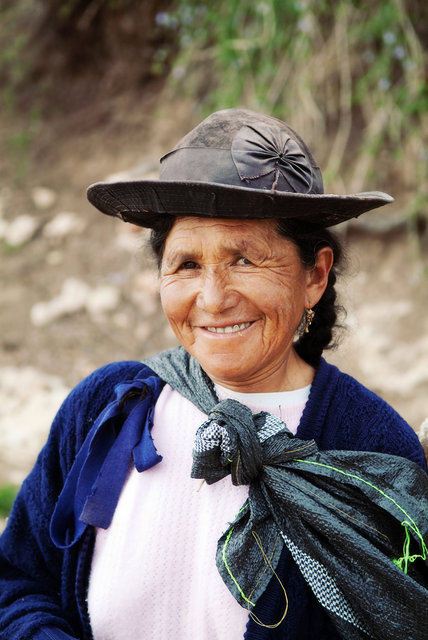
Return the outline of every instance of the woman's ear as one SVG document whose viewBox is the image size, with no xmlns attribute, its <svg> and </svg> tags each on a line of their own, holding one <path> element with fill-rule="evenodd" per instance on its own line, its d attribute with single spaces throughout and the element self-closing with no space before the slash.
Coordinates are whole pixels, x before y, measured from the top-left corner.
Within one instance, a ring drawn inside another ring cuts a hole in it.
<svg viewBox="0 0 428 640">
<path fill-rule="evenodd" d="M 307 308 L 310 308 L 316 305 L 321 298 L 327 286 L 329 273 L 334 261 L 333 251 L 331 247 L 327 246 L 320 249 L 317 254 L 317 260 L 315 266 L 307 272 L 306 303 Z"/>
</svg>

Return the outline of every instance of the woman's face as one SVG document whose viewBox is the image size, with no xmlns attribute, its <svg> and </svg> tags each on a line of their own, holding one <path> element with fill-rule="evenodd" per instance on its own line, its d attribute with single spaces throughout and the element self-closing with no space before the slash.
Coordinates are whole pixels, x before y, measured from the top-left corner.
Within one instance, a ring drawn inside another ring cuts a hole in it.
<svg viewBox="0 0 428 640">
<path fill-rule="evenodd" d="M 178 218 L 168 236 L 161 266 L 161 299 L 164 311 L 179 342 L 199 363 L 214 382 L 229 388 L 242 391 L 275 391 L 298 387 L 302 383 L 295 379 L 298 371 L 305 367 L 292 348 L 293 339 L 305 308 L 316 304 L 325 289 L 329 266 L 323 278 L 319 268 L 308 270 L 301 263 L 296 246 L 289 240 L 279 235 L 272 220 L 232 220 L 197 218 Z"/>
</svg>

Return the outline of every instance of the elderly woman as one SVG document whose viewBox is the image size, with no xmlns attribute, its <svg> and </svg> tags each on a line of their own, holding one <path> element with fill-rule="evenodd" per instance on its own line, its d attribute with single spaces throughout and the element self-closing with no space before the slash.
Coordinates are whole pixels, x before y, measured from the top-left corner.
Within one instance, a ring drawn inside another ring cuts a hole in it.
<svg viewBox="0 0 428 640">
<path fill-rule="evenodd" d="M 359 494 L 375 485 L 350 472 L 357 451 L 378 467 L 380 459 L 406 465 L 425 468 L 423 453 L 415 433 L 387 403 L 321 358 L 330 345 L 336 320 L 335 280 L 342 253 L 338 242 L 326 228 L 392 201 L 388 195 L 377 192 L 343 196 L 324 194 L 320 171 L 303 140 L 282 121 L 245 110 L 225 110 L 209 116 L 162 159 L 160 180 L 90 186 L 87 197 L 99 210 L 152 230 L 151 243 L 159 263 L 162 307 L 181 346 L 145 361 L 113 363 L 96 371 L 74 389 L 57 414 L 47 443 L 18 496 L 1 542 L 0 628 L 5 639 L 135 640 L 256 638 L 309 639 L 413 637 L 408 628 L 382 635 L 387 615 L 366 628 L 359 598 L 374 597 L 371 591 L 358 587 L 354 599 L 329 560 L 347 540 L 353 540 L 342 556 L 365 555 L 352 537 L 365 516 L 350 516 L 337 529 L 321 511 L 331 498 L 306 507 L 305 502 L 322 489 L 308 490 L 300 505 L 291 505 L 306 477 L 284 475 L 287 465 L 295 470 L 307 463 L 339 472 L 335 451 L 348 461 L 346 476 L 360 483 Z M 360 497 L 348 498 L 338 490 L 345 512 Z M 374 554 L 384 545 L 371 519 L 375 533 Z M 394 563 L 411 562 L 409 552 Z M 321 556 L 310 551 L 322 543 Z M 391 562 L 391 571 L 401 571 Z"/>
</svg>

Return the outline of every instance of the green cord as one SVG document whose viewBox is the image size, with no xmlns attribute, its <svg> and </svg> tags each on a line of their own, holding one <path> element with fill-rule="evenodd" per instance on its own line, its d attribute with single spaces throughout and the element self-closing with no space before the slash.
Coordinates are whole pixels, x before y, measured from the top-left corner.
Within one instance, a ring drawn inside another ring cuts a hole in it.
<svg viewBox="0 0 428 640">
<path fill-rule="evenodd" d="M 425 560 L 427 556 L 427 548 L 423 539 L 421 540 L 422 554 L 409 555 L 410 549 L 410 541 L 409 526 L 413 531 L 413 527 L 408 522 L 404 521 L 400 524 L 405 527 L 405 540 L 403 544 L 403 556 L 397 559 L 393 559 L 393 563 L 399 568 L 406 574 L 408 569 L 408 562 L 412 563 L 417 559 Z"/>
<path fill-rule="evenodd" d="M 246 597 L 240 586 L 232 573 L 226 558 L 226 551 L 229 541 L 234 529 L 233 525 L 229 531 L 222 549 L 222 559 L 227 571 L 237 588 L 242 598 L 248 603 L 252 606 L 256 605 L 250 600 Z M 235 522 L 241 512 L 249 506 L 245 503 L 239 511 L 235 518 Z"/>
<path fill-rule="evenodd" d="M 295 461 L 322 467 L 335 471 L 343 475 L 357 480 L 371 487 L 393 503 L 408 519 L 401 523 L 405 528 L 405 539 L 403 545 L 403 557 L 391 561 L 407 575 L 408 563 L 413 562 L 418 559 L 426 560 L 428 551 L 427 547 L 416 523 L 397 502 L 378 487 L 366 480 L 354 474 L 348 473 L 342 470 L 326 464 L 300 459 L 294 459 Z M 409 528 L 419 539 L 422 553 L 410 556 L 410 539 Z"/>
<path fill-rule="evenodd" d="M 253 607 L 255 603 L 254 603 L 246 597 L 240 586 L 231 571 L 226 558 L 226 549 L 230 538 L 235 527 L 232 527 L 229 532 L 226 539 L 222 552 L 222 556 L 223 562 L 230 576 L 237 588 L 242 598 Z"/>
</svg>

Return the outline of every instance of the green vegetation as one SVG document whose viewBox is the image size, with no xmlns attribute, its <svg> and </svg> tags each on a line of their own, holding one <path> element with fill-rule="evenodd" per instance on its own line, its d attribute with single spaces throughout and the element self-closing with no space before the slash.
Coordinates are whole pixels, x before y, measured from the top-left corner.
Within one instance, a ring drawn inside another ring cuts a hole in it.
<svg viewBox="0 0 428 640">
<path fill-rule="evenodd" d="M 0 517 L 4 518 L 8 516 L 14 500 L 18 489 L 15 485 L 9 484 L 4 485 L 0 486 Z"/>
<path fill-rule="evenodd" d="M 204 114 L 218 108 L 241 106 L 269 112 L 288 121 L 305 135 L 323 169 L 328 187 L 356 191 L 375 187 L 413 194 L 408 205 L 410 211 L 427 216 L 427 159 L 428 114 L 427 53 L 428 29 L 425 3 L 421 0 L 375 0 L 370 3 L 341 1 L 334 3 L 323 0 L 263 0 L 251 4 L 243 0 L 221 0 L 211 3 L 194 0 L 177 0 L 175 11 L 157 15 L 157 21 L 176 34 L 181 46 L 170 76 L 176 91 L 198 99 Z"/>
<path fill-rule="evenodd" d="M 49 108 L 55 112 L 91 108 L 91 100 L 108 104 L 112 97 L 134 92 L 159 90 L 163 78 L 167 77 L 177 100 L 186 95 L 202 116 L 218 108 L 240 106 L 265 111 L 284 119 L 302 133 L 322 167 L 327 189 L 350 192 L 379 188 L 397 195 L 415 229 L 420 218 L 428 222 L 428 52 L 428 25 L 425 0 L 339 0 L 335 2 L 324 0 L 148 0 L 140 4 L 132 0 L 42 0 L 35 4 L 28 0 L 6 0 L 0 14 L 0 82 L 3 87 L 3 106 L 11 112 L 23 107 L 28 115 L 39 104 L 42 120 Z M 27 115 L 28 125 L 10 141 L 10 150 L 22 157 L 32 141 L 33 119 Z"/>
</svg>

